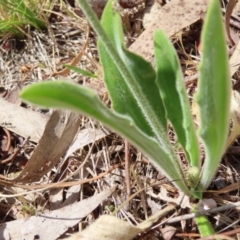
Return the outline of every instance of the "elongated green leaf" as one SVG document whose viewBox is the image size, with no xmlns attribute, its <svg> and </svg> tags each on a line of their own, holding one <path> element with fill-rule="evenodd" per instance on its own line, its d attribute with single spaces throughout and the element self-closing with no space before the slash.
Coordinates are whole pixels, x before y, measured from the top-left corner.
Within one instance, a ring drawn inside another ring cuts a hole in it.
<svg viewBox="0 0 240 240">
<path fill-rule="evenodd" d="M 66 82 L 43 82 L 27 86 L 21 93 L 21 97 L 26 101 L 49 108 L 58 108 L 72 110 L 86 115 L 100 121 L 128 139 L 132 143 L 146 154 L 153 162 L 159 168 L 172 180 L 176 179 L 175 185 L 186 194 L 190 194 L 186 186 L 181 171 L 178 164 L 173 164 L 170 155 L 161 148 L 155 139 L 148 136 L 135 126 L 134 122 L 128 117 L 112 111 L 102 104 L 94 92 L 86 88 Z"/>
<path fill-rule="evenodd" d="M 166 130 L 165 126 L 160 122 L 156 115 L 154 107 L 148 99 L 148 97 L 140 85 L 126 66 L 125 61 L 129 58 L 123 58 L 124 55 L 120 54 L 121 49 L 116 49 L 102 27 L 99 23 L 96 16 L 85 0 L 78 0 L 80 6 L 85 15 L 87 16 L 90 23 L 97 34 L 100 41 L 101 40 L 103 45 L 111 58 L 111 61 L 113 61 L 122 75 L 130 90 L 134 97 L 138 102 L 139 106 L 142 110 L 143 114 L 149 122 L 149 124 L 154 134 L 161 145 L 172 157 L 174 164 L 178 162 L 169 142 L 170 141 L 166 141 L 167 137 Z M 112 3 L 112 1 L 109 1 L 108 4 Z"/>
<path fill-rule="evenodd" d="M 168 154 L 172 164 L 180 171 L 182 171 L 180 163 L 172 148 L 168 138 L 165 111 L 159 91 L 155 82 L 156 74 L 150 63 L 139 56 L 126 50 L 123 45 L 123 35 L 120 18 L 119 14 L 113 9 L 114 0 L 110 0 L 105 8 L 101 21 L 103 28 L 107 34 L 106 38 L 99 38 L 98 42 L 98 46 L 100 57 L 104 70 L 104 79 L 113 104 L 113 109 L 119 113 L 129 116 L 140 129 L 146 134 L 156 138 L 161 146 Z M 112 44 L 113 49 L 110 48 L 110 44 Z M 116 50 L 116 56 L 113 54 Z"/>
<path fill-rule="evenodd" d="M 164 126 L 166 133 L 166 118 L 164 108 L 155 82 L 156 74 L 151 64 L 135 54 L 131 53 L 124 48 L 123 35 L 120 16 L 113 8 L 113 2 L 110 0 L 105 9 L 102 18 L 101 23 L 110 40 L 125 64 L 126 71 L 128 71 L 135 80 L 149 103 L 153 109 L 155 114 L 154 118 Z M 150 116 L 145 116 L 142 107 L 147 107 L 147 105 L 143 106 L 139 103 L 139 99 L 135 99 L 134 95 L 125 80 L 125 78 L 119 70 L 117 65 L 112 60 L 110 55 L 106 50 L 101 40 L 98 40 L 98 48 L 102 65 L 104 70 L 104 80 L 109 94 L 112 101 L 112 108 L 119 113 L 129 115 L 140 129 L 150 136 L 155 136 L 149 124 L 152 119 L 148 119 Z"/>
<path fill-rule="evenodd" d="M 93 73 L 82 69 L 75 66 L 70 65 L 66 64 L 64 64 L 64 68 L 65 67 L 69 69 L 74 71 L 75 72 L 88 77 L 97 78 L 97 77 L 98 76 Z"/>
<path fill-rule="evenodd" d="M 179 141 L 186 153 L 190 166 L 200 168 L 198 143 L 195 130 L 189 103 L 185 87 L 183 80 L 181 68 L 178 59 L 176 52 L 171 42 L 168 38 L 163 31 L 157 30 L 154 37 L 154 43 L 156 64 L 157 74 L 157 84 L 167 113 L 167 117 L 171 122 L 177 135 Z"/>
<path fill-rule="evenodd" d="M 204 189 L 207 188 L 215 174 L 215 173 L 225 149 L 229 125 L 230 99 L 230 79 L 228 58 L 222 20 L 220 4 L 218 0 L 212 0 L 209 6 L 202 33 L 201 44 L 202 42 L 202 60 L 199 69 L 199 76 L 198 91 L 196 96 L 196 100 L 199 106 L 200 120 L 199 133 L 204 145 L 206 155 L 200 184 L 200 188 Z"/>
</svg>

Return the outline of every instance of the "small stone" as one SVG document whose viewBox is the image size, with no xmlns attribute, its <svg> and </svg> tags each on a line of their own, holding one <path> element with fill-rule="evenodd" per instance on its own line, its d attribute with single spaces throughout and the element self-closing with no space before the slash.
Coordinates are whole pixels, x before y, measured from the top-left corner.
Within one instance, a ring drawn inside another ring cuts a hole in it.
<svg viewBox="0 0 240 240">
<path fill-rule="evenodd" d="M 221 189 L 225 187 L 226 187 L 226 183 L 224 179 L 221 177 L 219 177 L 214 180 L 214 185 L 215 185 L 217 189 Z"/>
</svg>

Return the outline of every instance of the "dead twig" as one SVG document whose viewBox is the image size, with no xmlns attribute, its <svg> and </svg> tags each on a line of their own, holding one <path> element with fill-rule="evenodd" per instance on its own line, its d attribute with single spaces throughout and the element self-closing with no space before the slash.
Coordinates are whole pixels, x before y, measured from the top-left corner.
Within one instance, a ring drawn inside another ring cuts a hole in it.
<svg viewBox="0 0 240 240">
<path fill-rule="evenodd" d="M 3 127 L 3 129 L 7 136 L 7 145 L 5 151 L 7 154 L 9 150 L 11 145 L 11 136 L 9 130 Z"/>
<path fill-rule="evenodd" d="M 178 222 L 180 221 L 194 218 L 198 216 L 205 215 L 212 213 L 214 213 L 228 210 L 234 208 L 240 207 L 240 202 L 235 202 L 237 203 L 233 203 L 229 204 L 219 207 L 208 210 L 203 211 L 189 214 L 184 215 L 176 217 L 173 218 L 166 221 L 165 223 L 171 223 Z"/>
<path fill-rule="evenodd" d="M 25 145 L 28 141 L 30 138 L 31 137 L 27 137 L 21 145 L 20 145 L 16 148 L 14 150 L 13 154 L 9 157 L 1 161 L 0 160 L 0 164 L 4 164 L 9 162 L 13 160 Z"/>
<path fill-rule="evenodd" d="M 130 180 L 129 171 L 129 167 L 131 163 L 130 164 L 129 153 L 129 143 L 125 138 L 125 179 L 126 185 L 127 197 L 129 197 L 131 192 Z"/>
</svg>

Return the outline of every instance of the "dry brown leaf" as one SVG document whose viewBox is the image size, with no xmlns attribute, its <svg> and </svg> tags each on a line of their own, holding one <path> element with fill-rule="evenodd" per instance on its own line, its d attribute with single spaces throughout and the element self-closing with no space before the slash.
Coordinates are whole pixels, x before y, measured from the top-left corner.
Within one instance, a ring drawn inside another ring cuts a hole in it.
<svg viewBox="0 0 240 240">
<path fill-rule="evenodd" d="M 238 15 L 239 15 L 240 11 L 240 3 L 238 0 L 235 7 L 233 10 L 233 14 Z"/>
<path fill-rule="evenodd" d="M 15 104 L 19 106 L 21 105 L 21 99 L 19 98 L 19 94 L 21 90 L 21 89 L 20 85 L 17 84 L 14 88 L 14 89 L 8 91 L 5 97 L 4 97 L 6 101 L 10 102 L 11 103 Z"/>
<path fill-rule="evenodd" d="M 21 136 L 25 138 L 30 137 L 30 141 L 38 142 L 40 139 L 44 131 L 46 123 L 49 118 L 49 116 L 35 112 L 31 110 L 20 107 L 8 102 L 0 97 L 0 104 L 1 108 L 0 115 L 0 124 L 1 126 L 6 128 L 11 131 L 16 133 Z"/>
<path fill-rule="evenodd" d="M 225 16 L 225 26 L 227 34 L 228 39 L 232 46 L 233 45 L 234 47 L 235 43 L 231 36 L 230 29 L 230 19 L 234 8 L 237 2 L 237 0 L 229 0 L 228 4 L 227 5 Z"/>
<path fill-rule="evenodd" d="M 75 234 L 65 240 L 97 240 L 101 239 L 102 240 L 131 240 L 140 233 L 145 231 L 153 225 L 157 221 L 163 217 L 170 212 L 174 210 L 176 206 L 170 203 L 168 206 L 151 217 L 145 221 L 141 223 L 136 226 L 134 226 L 125 221 L 119 219 L 113 216 L 106 215 L 102 215 L 98 220 L 83 231 L 79 233 Z"/>
<path fill-rule="evenodd" d="M 130 47 L 130 50 L 142 56 L 146 59 L 152 61 L 154 53 L 153 42 L 153 36 L 156 29 L 160 29 L 164 31 L 169 38 L 174 35 L 184 28 L 192 24 L 203 17 L 205 14 L 209 0 L 184 0 L 186 1 L 178 0 L 173 0 L 167 4 L 159 10 L 152 20 L 147 26 L 147 28 Z"/>
<path fill-rule="evenodd" d="M 49 192 L 48 208 L 50 212 L 51 211 L 56 210 L 61 208 L 61 205 L 63 200 L 63 196 L 64 188 L 59 188 L 61 189 L 51 189 Z M 48 211 L 44 211 L 45 214 Z M 74 203 L 73 201 L 72 205 Z"/>
<path fill-rule="evenodd" d="M 79 195 L 82 185 L 75 185 L 77 186 L 73 186 L 69 187 L 67 191 L 66 192 L 66 199 L 61 205 L 61 207 L 64 207 L 74 203 L 74 201 L 75 203 L 78 198 L 79 200 Z"/>
<path fill-rule="evenodd" d="M 64 188 L 58 189 L 54 189 L 50 190 L 49 199 L 49 208 L 50 210 L 54 210 L 60 208 L 70 205 L 76 202 L 79 198 L 79 193 L 82 187 L 82 185 L 80 184 L 78 185 L 72 186 L 67 189 L 62 189 Z M 72 177 L 75 178 L 77 178 L 78 181 L 79 177 L 76 176 Z M 86 179 L 84 178 L 88 176 L 83 176 L 82 180 L 83 179 Z M 84 175 L 88 175 L 88 174 L 85 170 L 86 174 Z M 65 198 L 65 200 L 63 203 L 63 198 Z"/>
<path fill-rule="evenodd" d="M 41 139 L 38 145 L 31 156 L 26 166 L 19 176 L 12 181 L 16 182 L 27 183 L 37 181 L 45 174 L 49 172 L 60 160 L 60 159 L 66 152 L 72 142 L 80 124 L 79 115 L 65 111 L 58 110 L 53 112 L 46 126 L 45 130 Z"/>
<path fill-rule="evenodd" d="M 231 57 L 229 62 L 230 66 L 230 73 L 232 77 L 237 70 L 238 70 L 240 62 L 240 41 L 238 41 L 238 43 Z"/>
<path fill-rule="evenodd" d="M 167 226 L 165 227 L 160 229 L 161 232 L 164 240 L 171 240 L 175 234 L 177 229 L 175 227 L 171 226 Z"/>
<path fill-rule="evenodd" d="M 74 141 L 69 148 L 65 156 L 64 155 L 64 160 L 66 159 L 73 153 L 77 150 L 78 150 L 91 143 L 105 137 L 108 134 L 110 134 L 110 131 L 103 131 L 103 129 L 91 129 L 88 128 L 84 129 L 79 132 L 78 133 L 75 138 Z"/>
<path fill-rule="evenodd" d="M 132 239 L 141 232 L 143 230 L 139 228 L 131 225 L 127 222 L 119 219 L 113 216 L 106 215 L 102 215 L 99 219 L 87 228 L 87 229 L 68 238 L 65 240 L 75 240 L 79 239 L 84 240 L 116 240 L 130 240 Z"/>
<path fill-rule="evenodd" d="M 148 24 L 151 22 L 154 17 L 154 16 L 158 14 L 161 8 L 160 4 L 156 1 L 151 1 L 150 0 L 151 4 L 147 3 L 146 7 L 144 11 L 143 20 L 143 26 L 146 30 L 148 28 Z"/>
<path fill-rule="evenodd" d="M 10 240 L 14 239 L 15 240 L 32 240 L 37 238 L 42 240 L 49 239 L 53 240 L 56 239 L 68 230 L 68 228 L 72 227 L 78 223 L 81 219 L 85 217 L 90 213 L 105 199 L 112 194 L 115 189 L 116 188 L 112 188 L 104 191 L 80 202 L 71 205 L 51 212 L 47 214 L 40 214 L 36 216 L 31 217 L 28 219 L 24 219 L 3 223 L 0 227 L 0 233 L 1 239 Z"/>
</svg>

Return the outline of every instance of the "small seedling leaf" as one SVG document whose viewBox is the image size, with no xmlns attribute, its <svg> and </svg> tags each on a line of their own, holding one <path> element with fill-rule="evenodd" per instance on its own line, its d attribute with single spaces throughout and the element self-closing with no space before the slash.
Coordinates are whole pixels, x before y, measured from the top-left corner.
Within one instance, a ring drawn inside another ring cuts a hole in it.
<svg viewBox="0 0 240 240">
<path fill-rule="evenodd" d="M 93 73 L 82 69 L 71 65 L 65 64 L 64 63 L 64 67 L 65 67 L 75 72 L 85 76 L 93 78 L 98 78 L 96 77 L 98 76 Z"/>
<path fill-rule="evenodd" d="M 178 59 L 176 52 L 169 38 L 165 35 L 163 31 L 157 30 L 154 37 L 154 43 L 156 64 L 157 74 L 157 83 L 166 111 L 168 120 L 169 119 L 177 135 L 179 143 L 181 144 L 187 156 L 190 166 L 200 168 L 199 159 L 199 151 L 198 142 L 189 103 L 188 97 L 186 93 L 185 85 L 183 81 L 182 72 Z"/>
</svg>

